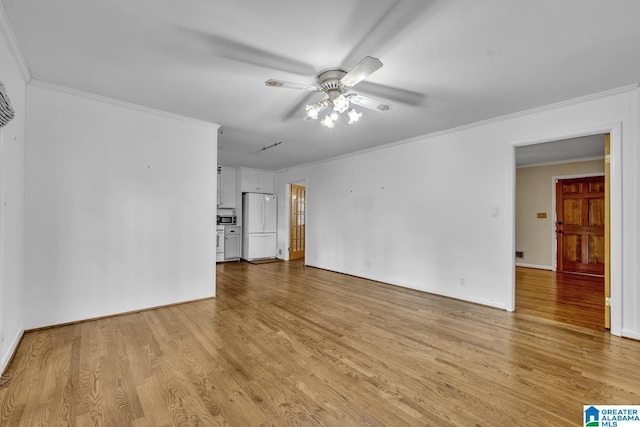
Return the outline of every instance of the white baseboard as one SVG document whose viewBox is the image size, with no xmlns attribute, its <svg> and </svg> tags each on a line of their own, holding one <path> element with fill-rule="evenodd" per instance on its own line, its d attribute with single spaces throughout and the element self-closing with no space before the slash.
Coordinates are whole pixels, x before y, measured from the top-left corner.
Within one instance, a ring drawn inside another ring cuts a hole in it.
<svg viewBox="0 0 640 427">
<path fill-rule="evenodd" d="M 636 340 L 640 340 L 640 333 L 627 329 L 622 329 L 621 335 L 626 338 L 628 338 Z"/>
<path fill-rule="evenodd" d="M 516 267 L 521 267 L 539 269 L 553 271 L 553 267 L 552 266 L 542 265 L 529 264 L 516 262 Z"/>
<path fill-rule="evenodd" d="M 426 293 L 445 297 L 461 301 L 468 302 L 508 311 L 506 305 L 500 302 L 475 298 L 459 294 L 446 292 L 439 289 L 436 290 L 427 288 L 412 286 L 408 284 L 391 281 L 385 278 L 381 278 L 374 275 L 363 275 L 363 273 L 344 270 L 339 270 L 330 268 L 322 267 L 310 263 L 305 265 L 311 267 L 312 267 L 347 275 L 365 279 L 388 285 L 395 286 L 420 291 Z"/>
<path fill-rule="evenodd" d="M 2 356 L 0 367 L 0 373 L 4 373 L 8 365 L 17 349 L 17 348 L 24 333 L 24 328 L 20 326 L 18 333 L 15 335 L 6 351 Z"/>
</svg>

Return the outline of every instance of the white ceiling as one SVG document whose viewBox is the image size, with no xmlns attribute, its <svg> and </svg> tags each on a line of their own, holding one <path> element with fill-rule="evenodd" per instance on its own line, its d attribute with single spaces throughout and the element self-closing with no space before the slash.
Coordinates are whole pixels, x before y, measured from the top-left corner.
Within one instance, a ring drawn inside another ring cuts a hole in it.
<svg viewBox="0 0 640 427">
<path fill-rule="evenodd" d="M 605 134 L 599 134 L 542 143 L 516 147 L 516 167 L 524 167 L 542 165 L 553 163 L 560 163 L 570 161 L 604 159 L 605 138 Z"/>
<path fill-rule="evenodd" d="M 229 166 L 243 166 L 277 170 L 453 127 L 640 82 L 640 0 L 431 0 L 327 0 L 322 2 L 301 0 L 127 0 L 0 0 L 33 78 L 47 82 L 223 125 L 219 143 L 219 163 Z M 366 110 L 359 124 L 338 123 L 331 131 L 315 121 L 304 121 L 304 101 L 322 99 L 321 94 L 265 86 L 264 81 L 271 78 L 314 85 L 314 75 L 323 69 L 341 67 L 348 70 L 366 55 L 378 57 L 385 65 L 352 91 L 391 102 L 393 108 L 386 113 Z M 262 152 L 261 147 L 282 141 L 278 146 Z"/>
</svg>

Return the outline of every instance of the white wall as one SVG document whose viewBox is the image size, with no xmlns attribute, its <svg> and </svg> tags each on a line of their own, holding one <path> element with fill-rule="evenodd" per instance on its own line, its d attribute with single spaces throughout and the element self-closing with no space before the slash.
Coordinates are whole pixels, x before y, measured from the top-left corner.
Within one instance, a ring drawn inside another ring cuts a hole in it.
<svg viewBox="0 0 640 427">
<path fill-rule="evenodd" d="M 503 261 L 510 250 L 508 180 L 509 168 L 495 168 L 496 163 L 507 165 L 509 152 L 499 140 L 478 143 L 470 131 L 451 133 L 438 138 L 421 138 L 411 142 L 279 173 L 276 180 L 282 212 L 286 212 L 286 198 L 280 193 L 287 183 L 307 180 L 307 233 L 306 264 L 507 309 L 505 286 L 496 286 L 496 278 L 508 281 L 512 267 Z M 279 221 L 279 248 L 286 248 L 288 240 L 286 223 Z M 500 216 L 492 216 L 493 207 L 499 208 Z"/>
<path fill-rule="evenodd" d="M 596 160 L 517 168 L 516 175 L 516 250 L 524 252 L 524 258 L 516 258 L 517 265 L 522 266 L 552 270 L 555 268 L 555 246 L 556 242 L 555 225 L 554 177 L 569 176 L 580 176 L 598 174 L 604 174 L 604 159 Z M 546 218 L 537 218 L 537 213 L 546 213 Z M 604 148 L 604 136 L 602 144 Z"/>
<path fill-rule="evenodd" d="M 0 373 L 4 370 L 24 331 L 23 288 L 23 278 L 24 186 L 25 115 L 26 80 L 23 76 L 20 66 L 10 48 L 4 20 L 4 16 L 0 16 L 0 79 L 3 83 L 15 111 L 15 118 L 0 130 Z M 0 6 L 0 14 L 4 13 Z"/>
<path fill-rule="evenodd" d="M 286 187 L 291 182 L 307 180 L 307 242 L 306 261 L 309 265 L 507 309 L 514 308 L 514 233 L 515 177 L 514 146 L 612 131 L 612 183 L 615 187 L 612 196 L 612 299 L 612 333 L 640 338 L 638 274 L 638 225 L 639 151 L 637 147 L 637 89 L 633 87 L 506 117 L 411 140 L 337 159 L 282 171 L 276 175 L 276 186 L 280 199 L 278 247 L 286 249 L 288 241 Z M 499 207 L 499 216 L 492 216 L 492 210 Z"/>
<path fill-rule="evenodd" d="M 217 134 L 218 126 L 109 101 L 36 82 L 27 87 L 26 213 L 25 220 L 26 306 L 25 325 L 28 329 L 212 296 L 215 292 L 215 241 Z"/>
</svg>

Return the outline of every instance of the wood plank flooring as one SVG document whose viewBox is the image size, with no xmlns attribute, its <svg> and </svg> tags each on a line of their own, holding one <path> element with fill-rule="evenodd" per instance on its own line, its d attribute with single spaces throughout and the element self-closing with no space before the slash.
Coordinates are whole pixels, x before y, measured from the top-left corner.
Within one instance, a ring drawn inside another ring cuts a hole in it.
<svg viewBox="0 0 640 427">
<path fill-rule="evenodd" d="M 536 269 L 516 267 L 516 311 L 522 314 L 526 314 L 598 330 L 604 330 L 604 278 L 600 276 L 595 276 L 557 272 Z"/>
<path fill-rule="evenodd" d="M 218 265 L 218 298 L 26 333 L 8 370 L 13 377 L 8 387 L 0 389 L 0 426 L 266 426 L 299 425 L 354 426 L 434 426 L 581 425 L 583 404 L 640 404 L 640 342 L 613 337 L 609 333 L 523 314 L 507 312 L 307 267 L 299 261 L 255 265 L 232 263 Z"/>
</svg>

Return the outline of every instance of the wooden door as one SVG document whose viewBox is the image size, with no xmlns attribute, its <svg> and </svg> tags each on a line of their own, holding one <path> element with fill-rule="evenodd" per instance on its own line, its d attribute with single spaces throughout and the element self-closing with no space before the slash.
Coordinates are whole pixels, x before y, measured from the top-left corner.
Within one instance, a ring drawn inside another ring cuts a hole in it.
<svg viewBox="0 0 640 427">
<path fill-rule="evenodd" d="M 289 259 L 291 260 L 304 257 L 305 252 L 305 224 L 306 202 L 306 188 L 303 186 L 292 184 L 291 186 L 290 199 L 290 234 Z"/>
<path fill-rule="evenodd" d="M 610 136 L 608 133 L 605 137 L 605 244 L 605 258 L 604 281 L 605 315 L 605 328 L 610 329 L 610 320 L 611 314 L 609 302 L 611 293 L 610 278 L 610 264 L 611 260 L 610 253 Z"/>
<path fill-rule="evenodd" d="M 556 204 L 557 262 L 557 270 L 566 272 L 584 273 L 604 275 L 605 257 L 605 181 L 604 176 L 557 180 L 556 185 Z"/>
</svg>

